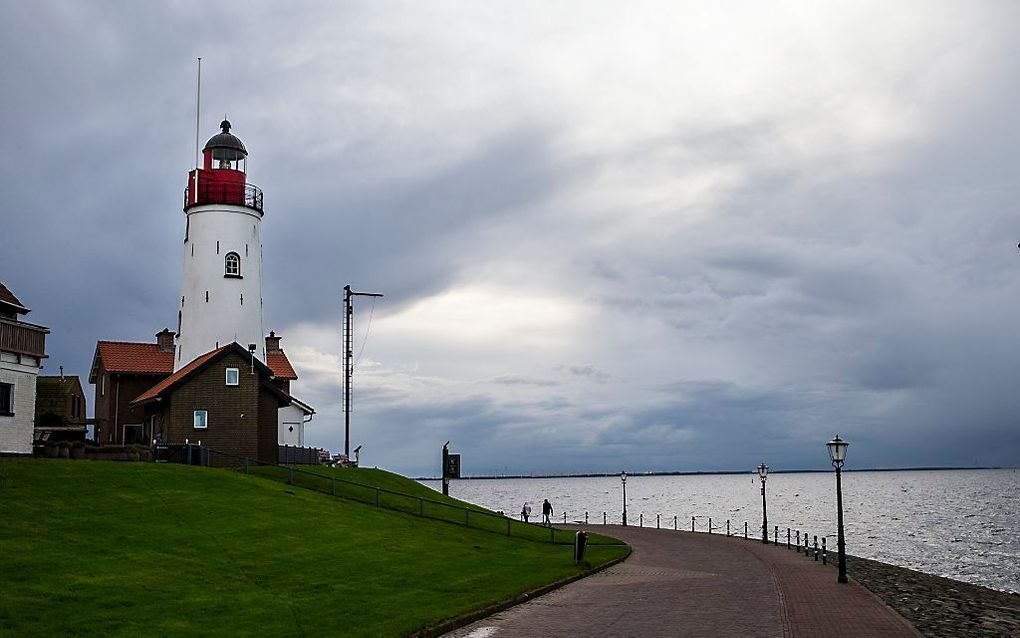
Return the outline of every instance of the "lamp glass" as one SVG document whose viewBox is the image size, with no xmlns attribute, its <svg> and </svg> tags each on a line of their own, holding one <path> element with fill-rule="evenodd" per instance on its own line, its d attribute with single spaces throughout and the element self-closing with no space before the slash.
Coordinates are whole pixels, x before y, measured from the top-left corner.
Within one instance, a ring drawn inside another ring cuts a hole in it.
<svg viewBox="0 0 1020 638">
<path fill-rule="evenodd" d="M 627 475 L 625 471 L 623 472 L 621 472 L 621 481 L 625 483 L 627 478 Z"/>
<path fill-rule="evenodd" d="M 768 466 L 763 463 L 758 466 L 757 470 L 759 475 L 762 479 L 766 479 L 768 472 Z"/>
<path fill-rule="evenodd" d="M 836 435 L 836 437 L 826 444 L 829 452 L 830 460 L 834 462 L 844 462 L 847 448 L 849 444 Z"/>
</svg>

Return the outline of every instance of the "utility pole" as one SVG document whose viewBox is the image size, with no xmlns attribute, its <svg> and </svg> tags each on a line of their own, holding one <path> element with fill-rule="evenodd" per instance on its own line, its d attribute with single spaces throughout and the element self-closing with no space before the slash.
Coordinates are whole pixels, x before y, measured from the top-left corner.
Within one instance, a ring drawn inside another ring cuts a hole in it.
<svg viewBox="0 0 1020 638">
<path fill-rule="evenodd" d="M 344 382 L 343 386 L 344 430 L 344 454 L 349 460 L 350 448 L 350 422 L 351 400 L 352 360 L 353 352 L 352 325 L 353 319 L 353 305 L 352 301 L 354 296 L 383 297 L 380 293 L 353 292 L 350 285 L 344 285 L 344 333 L 343 337 L 344 345 Z"/>
</svg>

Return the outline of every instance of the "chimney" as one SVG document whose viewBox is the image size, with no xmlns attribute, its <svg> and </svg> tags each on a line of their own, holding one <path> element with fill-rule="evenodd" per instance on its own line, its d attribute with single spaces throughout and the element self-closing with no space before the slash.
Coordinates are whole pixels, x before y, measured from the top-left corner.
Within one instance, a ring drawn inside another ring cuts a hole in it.
<svg viewBox="0 0 1020 638">
<path fill-rule="evenodd" d="M 271 331 L 269 335 L 265 338 L 266 346 L 266 354 L 278 354 L 282 352 L 280 345 L 281 337 L 275 335 L 275 332 Z"/>
<path fill-rule="evenodd" d="M 159 351 L 165 353 L 171 353 L 175 352 L 174 333 L 165 328 L 164 330 L 156 334 L 156 337 Z"/>
</svg>

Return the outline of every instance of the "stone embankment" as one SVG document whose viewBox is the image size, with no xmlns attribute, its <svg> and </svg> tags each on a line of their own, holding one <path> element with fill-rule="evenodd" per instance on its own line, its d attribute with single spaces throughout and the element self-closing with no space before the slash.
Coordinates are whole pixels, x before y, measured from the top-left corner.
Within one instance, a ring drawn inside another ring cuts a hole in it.
<svg viewBox="0 0 1020 638">
<path fill-rule="evenodd" d="M 1007 593 L 848 555 L 847 559 L 849 575 L 871 591 L 910 622 L 920 633 L 929 638 L 992 638 L 1020 636 L 1020 595 Z"/>
</svg>

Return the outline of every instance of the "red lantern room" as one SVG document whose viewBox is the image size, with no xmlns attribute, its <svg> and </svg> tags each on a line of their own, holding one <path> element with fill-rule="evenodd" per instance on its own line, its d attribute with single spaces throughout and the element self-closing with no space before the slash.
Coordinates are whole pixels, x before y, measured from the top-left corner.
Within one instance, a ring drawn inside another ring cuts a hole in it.
<svg viewBox="0 0 1020 638">
<path fill-rule="evenodd" d="M 190 171 L 188 187 L 185 192 L 185 211 L 193 206 L 216 204 L 227 204 L 248 207 L 263 213 L 263 197 L 260 188 L 246 182 L 246 164 L 247 152 L 241 140 L 230 132 L 231 124 L 225 119 L 221 124 L 221 132 L 209 139 L 203 150 L 203 168 Z"/>
</svg>

